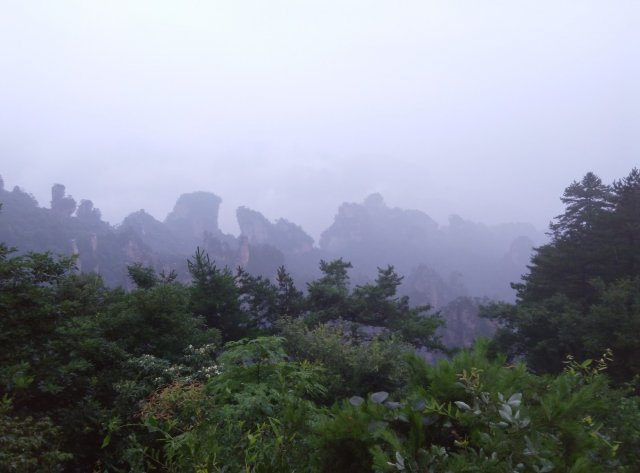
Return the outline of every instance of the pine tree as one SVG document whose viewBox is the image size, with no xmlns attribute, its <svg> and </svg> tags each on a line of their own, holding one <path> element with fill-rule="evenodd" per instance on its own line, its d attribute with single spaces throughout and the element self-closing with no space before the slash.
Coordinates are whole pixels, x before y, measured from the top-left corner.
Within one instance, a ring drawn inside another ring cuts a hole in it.
<svg viewBox="0 0 640 473">
<path fill-rule="evenodd" d="M 240 308 L 240 294 L 234 276 L 228 268 L 219 269 L 210 259 L 209 255 L 198 247 L 192 258 L 188 260 L 188 269 L 192 279 L 190 290 L 190 309 L 193 314 L 204 317 L 208 327 L 219 329 L 224 340 L 234 340 L 242 337 L 246 332 L 248 327 L 246 314 Z"/>
<path fill-rule="evenodd" d="M 616 273 L 626 276 L 633 277 L 640 274 L 640 169 L 634 168 L 628 176 L 614 182 L 613 187 L 613 212 L 608 223 L 612 232 L 613 252 L 613 257 Z"/>
<path fill-rule="evenodd" d="M 523 283 L 514 285 L 519 297 L 523 302 L 540 300 L 558 294 L 563 294 L 574 300 L 580 300 L 587 304 L 593 302 L 596 296 L 593 284 L 594 279 L 606 277 L 612 254 L 612 248 L 607 243 L 610 238 L 607 222 L 612 212 L 612 187 L 604 185 L 599 177 L 589 171 L 580 182 L 575 181 L 566 188 L 561 199 L 566 208 L 564 213 L 556 217 L 550 225 L 551 242 L 536 249 L 529 268 L 531 272 L 523 277 Z"/>
</svg>

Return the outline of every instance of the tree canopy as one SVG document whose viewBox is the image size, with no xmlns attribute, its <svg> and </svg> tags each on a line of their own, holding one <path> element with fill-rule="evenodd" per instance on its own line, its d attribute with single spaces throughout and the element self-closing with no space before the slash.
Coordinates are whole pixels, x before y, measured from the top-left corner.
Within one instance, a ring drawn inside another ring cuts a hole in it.
<svg viewBox="0 0 640 473">
<path fill-rule="evenodd" d="M 606 186 L 592 172 L 569 186 L 562 198 L 567 210 L 550 225 L 550 242 L 535 250 L 528 275 L 517 286 L 517 304 L 496 303 L 485 306 L 485 314 L 499 321 L 500 329 L 493 340 L 480 340 L 471 348 L 453 354 L 444 352 L 435 333 L 443 320 L 427 306 L 414 306 L 397 292 L 403 278 L 390 266 L 379 268 L 375 281 L 351 287 L 350 263 L 342 259 L 320 262 L 321 276 L 301 291 L 283 266 L 273 280 L 218 265 L 199 247 L 187 263 L 192 280 L 187 283 L 178 281 L 174 272 L 159 272 L 140 263 L 128 267 L 132 290 L 107 287 L 99 275 L 80 273 L 73 259 L 45 253 L 18 254 L 4 244 L 0 245 L 0 472 L 273 472 L 423 472 L 428 471 L 523 472 L 634 472 L 640 470 L 640 399 L 637 394 L 640 371 L 640 276 L 639 271 L 640 173 L 635 169 L 626 177 Z M 440 351 L 441 360 L 428 363 L 416 350 Z M 56 199 L 64 199 L 64 189 L 57 189 Z"/>
<path fill-rule="evenodd" d="M 524 357 L 533 370 L 547 372 L 557 372 L 562 369 L 563 356 L 594 357 L 608 349 L 613 349 L 614 359 L 611 365 L 611 373 L 618 382 L 629 381 L 640 374 L 635 360 L 640 356 L 640 343 L 635 336 L 640 319 L 638 284 L 640 278 L 640 171 L 634 168 L 627 176 L 606 186 L 594 173 L 587 173 L 581 181 L 575 181 L 567 187 L 561 200 L 566 206 L 564 213 L 556 218 L 550 225 L 551 242 L 536 249 L 527 273 L 515 287 L 519 301 L 514 305 L 496 303 L 485 308 L 485 315 L 497 319 L 502 325 L 495 338 L 495 348 L 516 357 Z"/>
</svg>

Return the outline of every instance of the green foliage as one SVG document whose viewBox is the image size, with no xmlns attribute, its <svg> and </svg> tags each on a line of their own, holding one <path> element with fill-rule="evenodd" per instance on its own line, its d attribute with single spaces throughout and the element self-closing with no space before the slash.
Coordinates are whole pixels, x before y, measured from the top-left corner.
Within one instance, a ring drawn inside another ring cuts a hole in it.
<svg viewBox="0 0 640 473">
<path fill-rule="evenodd" d="M 219 330 L 225 340 L 240 339 L 247 330 L 246 314 L 241 310 L 238 289 L 234 278 L 229 268 L 220 269 L 210 260 L 209 255 L 198 248 L 192 259 L 188 260 L 188 268 L 192 278 L 190 289 L 189 308 L 192 313 L 204 317 L 207 326 Z"/>
<path fill-rule="evenodd" d="M 192 353 L 190 363 L 184 355 L 185 347 L 190 344 L 200 347 L 217 340 L 217 332 L 204 330 L 203 323 L 188 312 L 189 292 L 185 287 L 172 282 L 170 278 L 149 273 L 157 281 L 154 285 L 125 294 L 120 290 L 107 290 L 99 276 L 73 273 L 73 259 L 33 253 L 14 257 L 6 246 L 0 244 L 0 341 L 4 345 L 0 355 L 0 393 L 12 402 L 11 414 L 3 414 L 10 429 L 15 423 L 24 422 L 25 429 L 42 429 L 42 437 L 33 436 L 33 448 L 25 444 L 23 461 L 27 465 L 40 465 L 40 459 L 55 458 L 60 470 L 91 471 L 100 457 L 106 461 L 99 448 L 105 433 L 105 424 L 115 415 L 128 416 L 137 409 L 138 402 L 157 386 L 148 386 L 138 370 L 132 368 L 132 357 L 157 356 L 161 363 L 180 362 L 197 366 L 189 370 L 192 376 L 202 378 L 202 357 Z M 142 397 L 125 396 L 114 387 L 126 384 L 126 380 L 139 378 L 137 390 L 130 386 L 129 394 L 135 393 Z M 37 450 L 37 458 L 27 458 Z"/>
<path fill-rule="evenodd" d="M 552 242 L 539 248 L 533 256 L 529 274 L 523 277 L 523 284 L 516 285 L 518 296 L 523 302 L 537 301 L 561 293 L 575 301 L 588 303 L 593 300 L 594 290 L 590 282 L 595 278 L 609 277 L 613 247 L 608 242 L 611 237 L 609 222 L 611 218 L 613 206 L 613 192 L 610 186 L 603 185 L 600 179 L 592 173 L 587 173 L 580 182 L 573 182 L 565 191 L 562 200 L 566 207 L 564 214 L 559 216 L 550 225 Z"/>
<path fill-rule="evenodd" d="M 4 345 L 0 357 L 0 394 L 12 402 L 12 414 L 6 417 L 9 429 L 14 422 L 24 422 L 26 433 L 31 429 L 42 429 L 42 437 L 34 436 L 31 446 L 25 445 L 23 461 L 27 464 L 39 465 L 39 460 L 27 458 L 32 452 L 43 458 L 54 458 L 58 469 L 68 469 L 72 465 L 85 465 L 96 450 L 91 448 L 100 434 L 100 420 L 104 413 L 101 403 L 110 397 L 111 370 L 122 358 L 122 353 L 112 344 L 101 338 L 95 322 L 95 309 L 105 301 L 106 293 L 100 281 L 93 278 L 72 275 L 73 259 L 55 258 L 49 254 L 30 254 L 12 257 L 5 245 L 0 245 L 0 342 Z M 23 434 L 17 431 L 18 439 Z"/>
<path fill-rule="evenodd" d="M 396 297 L 397 290 L 401 283 L 403 278 L 397 274 L 392 265 L 385 268 L 378 268 L 378 276 L 374 284 L 359 285 L 354 291 L 352 297 L 352 314 L 351 318 L 354 322 L 386 327 L 397 333 L 401 334 L 404 339 L 415 346 L 436 349 L 444 349 L 435 334 L 438 328 L 443 325 L 443 321 L 436 315 L 425 315 L 430 310 L 430 306 L 410 307 L 408 296 Z"/>
<path fill-rule="evenodd" d="M 503 352 L 512 358 L 524 356 L 530 368 L 538 372 L 559 372 L 562 368 L 562 359 L 569 355 L 579 358 L 594 358 L 611 348 L 614 356 L 608 371 L 611 378 L 618 383 L 632 380 L 640 374 L 640 366 L 637 361 L 640 354 L 640 343 L 635 335 L 640 329 L 640 278 L 621 279 L 609 285 L 601 285 L 598 289 L 598 301 L 583 309 L 563 295 L 558 295 L 545 299 L 540 302 L 514 305 L 502 304 L 493 304 L 483 307 L 483 315 L 500 320 L 502 327 L 494 337 L 494 349 Z"/>
<path fill-rule="evenodd" d="M 114 387 L 118 395 L 114 402 L 115 412 L 124 417 L 131 417 L 138 412 L 140 401 L 162 387 L 173 384 L 191 384 L 204 383 L 213 376 L 219 374 L 217 359 L 219 348 L 217 342 L 196 347 L 189 345 L 185 348 L 182 357 L 175 362 L 148 354 L 135 357 L 129 357 L 122 368 L 123 375 L 121 379 L 116 382 Z"/>
<path fill-rule="evenodd" d="M 349 290 L 349 282 L 348 269 L 352 267 L 351 263 L 343 261 L 342 258 L 331 262 L 320 261 L 320 270 L 324 273 L 322 277 L 308 284 L 308 298 L 307 302 L 308 306 L 312 312 L 314 320 L 316 320 L 320 323 L 346 317 L 350 311 L 348 302 Z"/>
<path fill-rule="evenodd" d="M 106 338 L 114 341 L 127 352 L 135 356 L 149 354 L 175 360 L 181 356 L 184 348 L 187 344 L 199 345 L 215 342 L 218 335 L 217 330 L 206 330 L 202 319 L 193 316 L 189 309 L 190 305 L 189 290 L 182 285 L 172 283 L 168 284 L 158 284 L 146 289 L 136 289 L 116 303 L 110 305 L 107 311 L 98 319 Z"/>
<path fill-rule="evenodd" d="M 535 304 L 525 304 L 517 306 L 501 303 L 488 304 L 482 308 L 482 316 L 498 319 L 504 327 L 495 334 L 494 343 L 498 350 L 513 358 L 525 356 L 530 369 L 537 372 L 558 372 L 562 370 L 562 361 L 568 354 L 582 359 L 586 353 L 581 342 L 585 332 L 584 318 L 579 308 L 564 295 L 555 295 Z"/>
<path fill-rule="evenodd" d="M 280 316 L 277 304 L 277 288 L 270 280 L 261 276 L 254 276 L 239 267 L 236 279 L 239 290 L 239 297 L 241 302 L 241 306 L 247 315 L 248 321 L 248 327 L 255 330 L 269 331 L 273 331 L 275 321 Z"/>
<path fill-rule="evenodd" d="M 613 262 L 615 274 L 630 277 L 638 276 L 640 272 L 640 169 L 634 168 L 627 177 L 614 181 L 612 188 L 613 192 L 612 202 L 613 210 L 607 223 L 610 230 L 609 234 L 612 239 L 610 244 L 613 248 Z"/>
<path fill-rule="evenodd" d="M 560 293 L 581 304 L 591 304 L 597 297 L 597 291 L 592 282 L 598 278 L 608 284 L 617 279 L 637 275 L 640 267 L 634 263 L 638 260 L 638 233 L 640 222 L 640 172 L 634 168 L 629 175 L 610 186 L 603 185 L 600 179 L 592 173 L 587 173 L 580 182 L 573 182 L 565 191 L 562 200 L 567 209 L 550 225 L 552 241 L 536 250 L 529 273 L 523 277 L 523 284 L 516 285 L 521 302 L 535 302 Z"/>
<path fill-rule="evenodd" d="M 550 225 L 553 235 L 556 240 L 590 232 L 597 226 L 611 208 L 612 191 L 610 187 L 603 184 L 600 178 L 589 171 L 580 182 L 575 181 L 565 190 L 561 200 L 566 207 L 565 213 L 557 217 L 555 222 Z"/>
<path fill-rule="evenodd" d="M 595 174 L 589 173 L 579 182 L 572 183 L 566 190 L 562 200 L 567 209 L 551 225 L 552 242 L 537 249 L 531 261 L 530 273 L 524 276 L 521 284 L 514 285 L 518 292 L 518 303 L 514 306 L 494 304 L 484 308 L 484 315 L 498 321 L 502 325 L 495 337 L 495 350 L 506 353 L 512 357 L 524 357 L 530 368 L 538 372 L 558 372 L 562 369 L 561 360 L 568 355 L 583 358 L 594 358 L 607 349 L 612 349 L 614 354 L 609 373 L 616 382 L 623 383 L 640 374 L 640 366 L 636 361 L 640 352 L 640 343 L 634 335 L 640 326 L 640 285 L 640 171 L 634 168 L 628 176 L 606 187 Z"/>
<path fill-rule="evenodd" d="M 360 343 L 351 336 L 350 326 L 345 323 L 330 325 L 320 325 L 311 329 L 301 320 L 280 320 L 279 328 L 284 338 L 287 352 L 296 359 L 320 363 L 325 366 L 330 374 L 327 387 L 333 401 L 356 394 L 361 394 L 374 391 L 398 389 L 402 384 L 407 372 L 404 363 L 404 355 L 412 350 L 411 346 L 403 342 L 396 336 L 375 337 L 365 343 Z"/>
<path fill-rule="evenodd" d="M 640 469 L 636 452 L 640 450 L 640 402 L 635 393 L 639 367 L 636 335 L 640 327 L 640 275 L 630 276 L 635 263 L 615 262 L 589 283 L 589 293 L 576 296 L 582 281 L 573 271 L 584 262 L 563 268 L 568 272 L 555 291 L 546 293 L 545 266 L 534 269 L 518 305 L 496 304 L 484 310 L 504 325 L 494 342 L 480 341 L 475 348 L 429 366 L 414 351 L 415 346 L 438 348 L 434 333 L 441 320 L 425 307 L 412 308 L 396 291 L 402 279 L 391 266 L 381 269 L 375 282 L 350 289 L 347 261 L 322 262 L 323 277 L 309 284 L 307 297 L 298 291 L 283 267 L 274 281 L 217 268 L 200 249 L 188 264 L 194 281 L 188 286 L 140 264 L 128 268 L 137 289 L 128 292 L 107 289 L 99 276 L 76 274 L 73 260 L 45 254 L 12 255 L 10 248 L 0 244 L 0 448 L 0 471 L 191 472 L 385 472 L 396 471 L 551 472 L 634 472 Z M 580 255 L 567 249 L 600 228 L 600 219 L 619 218 L 612 241 L 616 251 L 633 251 L 633 222 L 617 227 L 634 212 L 636 176 L 614 183 L 610 197 L 592 175 L 565 194 L 571 213 L 555 227 L 557 241 L 537 255 Z M 528 361 L 506 366 L 507 356 Z M 618 381 L 619 389 L 608 386 L 608 375 Z M 506 357 L 495 353 L 496 347 L 505 348 Z M 238 337 L 268 333 L 279 336 Z"/>
<path fill-rule="evenodd" d="M 63 279 L 66 273 L 73 268 L 73 260 L 64 258 L 56 260 L 49 254 L 38 254 L 32 253 L 22 256 L 10 256 L 13 251 L 0 243 L 0 306 L 2 310 L 0 321 L 0 344 L 4 347 L 0 356 L 0 366 L 7 366 L 20 361 L 27 361 L 34 354 L 30 351 L 34 343 L 45 344 L 55 327 L 55 323 L 60 317 L 56 304 L 56 287 Z"/>
<path fill-rule="evenodd" d="M 238 287 L 240 303 L 247 320 L 247 328 L 256 333 L 275 333 L 277 321 L 283 317 L 301 317 L 305 310 L 306 302 L 303 293 L 296 288 L 293 279 L 282 265 L 278 269 L 275 284 L 270 280 L 262 276 L 254 276 L 239 267 L 236 277 L 236 283 Z"/>
<path fill-rule="evenodd" d="M 189 385 L 168 387 L 161 391 L 162 403 L 156 398 L 151 398 L 144 410 L 146 427 L 162 434 L 165 458 L 164 464 L 167 471 L 237 471 L 258 472 L 307 471 L 308 459 L 312 452 L 308 443 L 309 425 L 317 410 L 312 401 L 326 395 L 323 385 L 324 373 L 320 367 L 306 362 L 299 363 L 288 361 L 282 347 L 282 340 L 278 338 L 261 337 L 256 339 L 228 343 L 219 360 L 220 374 L 211 378 L 204 387 Z M 155 404 L 153 409 L 148 408 L 149 403 Z M 166 408 L 169 398 L 171 409 Z"/>
<path fill-rule="evenodd" d="M 553 378 L 539 378 L 526 372 L 523 366 L 505 367 L 498 361 L 491 362 L 485 357 L 486 345 L 480 345 L 476 351 L 463 353 L 450 361 L 444 360 L 432 367 L 416 359 L 412 360 L 413 375 L 410 389 L 395 401 L 387 400 L 387 393 L 374 393 L 366 399 L 356 397 L 333 408 L 331 414 L 316 426 L 317 444 L 319 451 L 319 471 L 415 471 L 472 471 L 477 472 L 552 471 L 635 471 L 637 460 L 618 453 L 636 445 L 614 437 L 615 429 L 607 420 L 611 412 L 626 410 L 624 406 L 608 403 L 617 396 L 607 388 L 606 380 L 600 373 L 602 367 L 591 370 L 580 365 L 572 365 L 560 376 Z"/>
<path fill-rule="evenodd" d="M 35 419 L 31 416 L 18 417 L 11 414 L 11 403 L 6 396 L 0 403 L 0 472 L 9 473 L 63 472 L 68 461 L 72 458 L 71 454 L 61 451 L 60 440 L 60 429 L 54 426 L 50 419 L 46 417 Z"/>
<path fill-rule="evenodd" d="M 277 285 L 276 296 L 276 306 L 279 317 L 300 317 L 304 311 L 305 301 L 303 293 L 296 288 L 292 277 L 286 270 L 284 266 L 280 266 L 277 271 L 276 281 Z"/>
<path fill-rule="evenodd" d="M 640 276 L 633 279 L 621 279 L 610 285 L 602 288 L 599 302 L 590 307 L 584 319 L 584 335 L 581 341 L 586 355 L 593 358 L 607 349 L 612 349 L 614 358 L 609 365 L 608 373 L 614 379 L 619 381 L 636 379 L 640 374 L 640 344 L 637 336 L 640 332 Z"/>
<path fill-rule="evenodd" d="M 130 279 L 133 281 L 137 288 L 142 289 L 150 289 L 159 282 L 159 280 L 154 269 L 150 267 L 146 267 L 139 263 L 135 263 L 127 268 Z"/>
<path fill-rule="evenodd" d="M 425 314 L 431 308 L 427 306 L 410 307 L 408 297 L 396 297 L 397 289 L 403 278 L 397 274 L 392 265 L 385 268 L 378 268 L 378 276 L 374 284 L 365 284 L 350 291 L 348 271 L 352 264 L 339 259 L 331 262 L 321 261 L 320 268 L 324 275 L 319 279 L 308 284 L 308 297 L 307 301 L 309 312 L 307 319 L 310 325 L 333 323 L 342 320 L 351 322 L 354 334 L 359 337 L 367 338 L 367 331 L 382 331 L 394 333 L 415 346 L 444 350 L 435 332 L 443 323 L 438 314 L 432 315 Z"/>
</svg>

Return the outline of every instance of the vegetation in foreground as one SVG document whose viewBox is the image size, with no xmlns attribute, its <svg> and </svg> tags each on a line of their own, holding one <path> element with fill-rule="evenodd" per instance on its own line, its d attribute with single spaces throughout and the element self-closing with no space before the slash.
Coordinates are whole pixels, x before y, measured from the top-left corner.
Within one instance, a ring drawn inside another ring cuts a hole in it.
<svg viewBox="0 0 640 473">
<path fill-rule="evenodd" d="M 640 313 L 640 230 L 640 172 L 633 170 L 629 176 L 606 187 L 592 173 L 569 187 L 563 198 L 568 210 L 551 225 L 552 240 L 534 254 L 531 271 L 517 287 L 519 299 L 515 305 L 494 304 L 484 310 L 502 325 L 496 337 L 431 365 L 415 354 L 415 347 L 443 350 L 434 333 L 442 321 L 426 307 L 414 308 L 395 292 L 402 279 L 391 267 L 381 268 L 375 283 L 350 288 L 347 261 L 322 262 L 322 277 L 309 284 L 305 294 L 298 290 L 283 267 L 274 281 L 218 267 L 200 250 L 189 261 L 191 284 L 178 283 L 173 273 L 159 273 L 140 265 L 129 268 L 136 290 L 107 289 L 98 275 L 75 273 L 72 259 L 37 253 L 17 256 L 3 244 L 0 250 L 0 471 L 195 472 L 384 472 L 388 471 L 551 472 L 631 472 L 640 470 L 640 401 L 637 395 Z"/>
</svg>

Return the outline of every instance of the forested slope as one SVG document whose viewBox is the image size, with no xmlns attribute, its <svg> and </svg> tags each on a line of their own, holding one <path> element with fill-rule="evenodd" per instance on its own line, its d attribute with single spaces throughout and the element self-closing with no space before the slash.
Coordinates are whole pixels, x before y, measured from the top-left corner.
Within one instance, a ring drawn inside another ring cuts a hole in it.
<svg viewBox="0 0 640 473">
<path fill-rule="evenodd" d="M 568 209 L 551 224 L 552 240 L 535 251 L 529 272 L 516 287 L 519 298 L 515 304 L 493 304 L 483 310 L 502 327 L 493 341 L 478 341 L 472 349 L 454 354 L 442 346 L 436 331 L 443 319 L 427 306 L 411 306 L 407 297 L 397 294 L 402 279 L 392 266 L 379 268 L 371 283 L 351 283 L 351 264 L 343 259 L 322 260 L 318 276 L 302 290 L 283 266 L 273 279 L 225 268 L 199 247 L 185 262 L 190 279 L 182 283 L 174 273 L 135 263 L 127 268 L 132 290 L 108 287 L 99 275 L 74 271 L 74 259 L 43 253 L 17 253 L 0 244 L 0 471 L 143 472 L 303 472 L 468 471 L 493 472 L 634 472 L 640 470 L 640 401 L 638 397 L 640 295 L 637 228 L 640 221 L 640 173 L 636 170 L 607 187 L 592 173 L 568 187 L 563 199 Z M 415 354 L 417 347 L 445 358 L 431 365 Z"/>
</svg>

